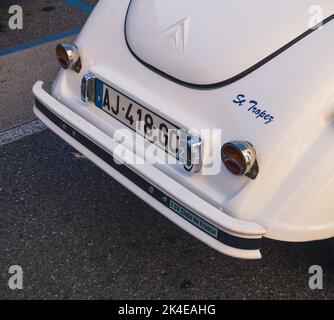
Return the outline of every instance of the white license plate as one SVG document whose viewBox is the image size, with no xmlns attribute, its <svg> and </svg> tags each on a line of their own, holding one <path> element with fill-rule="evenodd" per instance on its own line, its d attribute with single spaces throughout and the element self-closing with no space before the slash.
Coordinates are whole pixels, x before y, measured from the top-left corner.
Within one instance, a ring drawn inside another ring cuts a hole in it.
<svg viewBox="0 0 334 320">
<path fill-rule="evenodd" d="M 97 79 L 95 83 L 95 105 L 104 111 L 144 137 L 149 141 L 153 143 L 171 155 L 178 159 L 180 138 L 179 135 L 179 128 L 141 105 L 128 97 Z"/>
</svg>

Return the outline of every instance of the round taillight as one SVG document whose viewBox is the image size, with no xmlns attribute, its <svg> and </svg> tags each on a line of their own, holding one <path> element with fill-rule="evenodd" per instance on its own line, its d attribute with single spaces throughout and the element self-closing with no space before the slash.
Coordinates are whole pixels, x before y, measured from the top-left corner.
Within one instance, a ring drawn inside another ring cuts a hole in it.
<svg viewBox="0 0 334 320">
<path fill-rule="evenodd" d="M 232 173 L 236 175 L 246 175 L 253 179 L 257 177 L 258 171 L 258 165 L 256 159 L 256 152 L 252 144 L 248 142 L 242 141 L 232 141 L 223 145 L 221 152 L 223 162 L 226 168 Z"/>
<path fill-rule="evenodd" d="M 73 69 L 79 72 L 81 68 L 80 57 L 79 52 L 76 46 L 67 44 L 58 44 L 56 48 L 56 54 L 57 60 L 62 69 Z"/>
</svg>

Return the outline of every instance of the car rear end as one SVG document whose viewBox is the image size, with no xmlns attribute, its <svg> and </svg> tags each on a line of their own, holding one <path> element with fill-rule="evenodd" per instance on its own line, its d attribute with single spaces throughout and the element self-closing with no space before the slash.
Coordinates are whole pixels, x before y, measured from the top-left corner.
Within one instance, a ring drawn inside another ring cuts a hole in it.
<svg viewBox="0 0 334 320">
<path fill-rule="evenodd" d="M 194 236 L 218 251 L 237 258 L 260 259 L 261 238 L 268 235 L 268 229 L 280 225 L 272 234 L 273 238 L 289 238 L 291 234 L 301 234 L 297 241 L 306 239 L 305 232 L 310 230 L 308 225 L 303 226 L 295 233 L 297 221 L 282 223 L 281 199 L 285 194 L 278 195 L 284 179 L 290 175 L 289 164 L 296 163 L 297 159 L 288 154 L 279 142 L 288 139 L 283 133 L 290 130 L 292 118 L 287 116 L 288 110 L 279 108 L 283 102 L 290 104 L 295 102 L 288 92 L 278 95 L 276 88 L 280 86 L 288 91 L 286 77 L 291 59 L 284 54 L 278 59 L 233 80 L 233 74 L 243 70 L 243 66 L 230 64 L 225 72 L 200 59 L 201 54 L 186 58 L 189 48 L 201 50 L 201 43 L 194 45 L 190 34 L 194 18 L 202 10 L 193 10 L 190 18 L 184 14 L 189 9 L 183 8 L 178 16 L 164 15 L 163 1 L 149 1 L 157 17 L 161 17 L 158 28 L 151 28 L 156 21 L 147 12 L 147 6 L 140 7 L 141 1 L 101 0 L 72 47 L 58 47 L 58 58 L 69 56 L 73 58 L 72 64 L 62 61 L 63 67 L 54 83 L 51 94 L 44 90 L 40 81 L 33 88 L 36 99 L 34 112 L 50 129 L 170 220 Z M 158 57 L 165 51 L 154 50 L 150 41 L 153 36 L 168 51 L 169 55 Z M 258 52 L 243 63 L 251 63 L 268 52 Z M 277 154 L 283 150 L 286 155 L 282 160 L 284 164 L 280 168 Z M 308 118 L 298 118 L 297 127 L 302 127 Z M 202 55 L 213 50 L 204 47 Z M 280 72 L 282 64 L 286 65 L 286 71 Z M 271 208 L 278 208 L 277 213 L 271 213 Z M 172 12 L 174 0 L 168 4 Z M 143 26 L 139 31 L 138 24 L 140 19 Z M 300 25 L 293 30 L 298 34 Z M 226 58 L 234 56 L 232 51 Z M 274 48 L 278 43 L 270 43 Z"/>
</svg>

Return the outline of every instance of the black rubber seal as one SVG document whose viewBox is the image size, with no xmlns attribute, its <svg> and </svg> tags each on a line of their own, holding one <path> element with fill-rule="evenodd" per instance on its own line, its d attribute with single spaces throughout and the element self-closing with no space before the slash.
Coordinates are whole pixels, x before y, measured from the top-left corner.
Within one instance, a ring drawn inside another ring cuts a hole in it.
<svg viewBox="0 0 334 320">
<path fill-rule="evenodd" d="M 37 99 L 35 99 L 35 105 L 38 110 L 57 126 L 83 146 L 92 152 L 111 167 L 116 170 L 129 180 L 131 181 L 156 200 L 169 209 L 171 213 L 177 214 L 188 222 L 198 228 L 198 230 L 207 234 L 216 240 L 228 246 L 239 249 L 248 250 L 258 250 L 261 246 L 261 238 L 255 239 L 243 238 L 232 235 L 212 225 L 196 214 L 187 209 L 194 216 L 203 221 L 209 226 L 218 230 L 218 235 L 216 237 L 200 228 L 196 224 L 192 223 L 177 212 L 171 209 L 171 203 L 181 207 L 185 208 L 182 204 L 171 198 L 162 191 L 155 187 L 148 181 L 125 165 L 121 164 L 115 162 L 113 155 L 103 149 L 60 118 L 51 111 Z"/>
<path fill-rule="evenodd" d="M 132 49 L 129 43 L 127 35 L 127 25 L 128 17 L 131 5 L 133 0 L 130 0 L 126 15 L 124 26 L 124 33 L 127 46 L 129 50 L 136 59 L 142 64 L 151 70 L 160 75 L 180 85 L 194 89 L 204 90 L 217 89 L 222 87 L 227 86 L 235 82 L 240 80 L 261 67 L 265 64 L 272 60 L 285 51 L 303 39 L 334 19 L 334 14 L 325 19 L 314 27 L 309 29 L 302 34 L 291 41 L 259 62 L 235 76 L 223 81 L 217 83 L 207 84 L 197 84 L 183 81 L 176 78 L 160 70 L 146 62 L 137 55 Z"/>
</svg>

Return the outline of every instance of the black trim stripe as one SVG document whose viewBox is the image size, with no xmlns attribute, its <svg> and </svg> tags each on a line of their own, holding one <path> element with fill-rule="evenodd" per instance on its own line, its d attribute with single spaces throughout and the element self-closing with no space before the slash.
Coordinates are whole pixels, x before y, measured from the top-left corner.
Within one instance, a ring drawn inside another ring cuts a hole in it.
<svg viewBox="0 0 334 320">
<path fill-rule="evenodd" d="M 195 226 L 201 231 L 207 234 L 213 238 L 224 244 L 234 248 L 248 250 L 256 250 L 261 248 L 261 239 L 250 239 L 238 237 L 227 233 L 212 225 L 196 214 L 187 209 L 180 203 L 171 198 L 165 193 L 154 186 L 142 177 L 128 167 L 124 165 L 116 163 L 112 155 L 107 152 L 67 123 L 65 122 L 52 112 L 37 99 L 35 99 L 35 107 L 45 116 L 66 133 L 92 152 L 109 165 L 135 184 L 160 203 L 171 210 L 173 203 L 189 212 L 200 221 L 204 221 L 206 225 L 210 228 L 218 230 L 217 237 L 199 227 L 197 224 L 191 223 Z M 174 212 L 187 221 L 192 223 L 178 212 L 174 210 L 171 212 Z"/>
<path fill-rule="evenodd" d="M 306 31 L 282 47 L 254 65 L 242 72 L 235 76 L 223 81 L 217 83 L 207 84 L 197 84 L 183 81 L 176 78 L 162 71 L 157 68 L 146 62 L 142 59 L 134 52 L 129 43 L 127 35 L 127 25 L 128 17 L 131 5 L 133 0 L 130 0 L 126 15 L 124 26 L 124 33 L 127 46 L 129 50 L 136 59 L 142 64 L 151 70 L 168 79 L 174 82 L 189 88 L 196 89 L 208 90 L 213 89 L 217 89 L 222 87 L 227 86 L 247 76 L 278 56 L 279 55 L 303 39 L 334 19 L 334 14 L 325 19 L 321 22 L 312 28 Z"/>
</svg>

